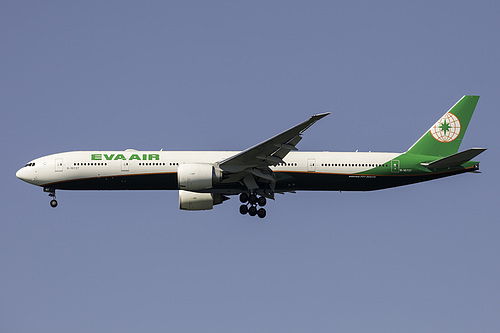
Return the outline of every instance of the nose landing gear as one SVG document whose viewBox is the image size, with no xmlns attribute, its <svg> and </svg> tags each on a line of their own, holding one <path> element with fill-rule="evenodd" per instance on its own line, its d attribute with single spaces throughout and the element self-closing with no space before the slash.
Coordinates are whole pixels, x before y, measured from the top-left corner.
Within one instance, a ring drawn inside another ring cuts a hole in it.
<svg viewBox="0 0 500 333">
<path fill-rule="evenodd" d="M 50 206 L 54 208 L 56 208 L 58 204 L 57 200 L 56 199 L 55 189 L 48 188 L 44 188 L 44 192 L 48 192 L 49 193 L 49 197 L 50 197 L 54 198 L 50 201 Z"/>
<path fill-rule="evenodd" d="M 251 216 L 256 216 L 256 215 L 260 218 L 264 218 L 266 215 L 266 210 L 263 208 L 257 208 L 257 206 L 261 206 L 261 207 L 265 206 L 267 202 L 266 198 L 262 196 L 258 197 L 254 194 L 240 193 L 240 202 L 243 203 L 240 207 L 239 210 L 242 215 L 248 214 Z"/>
</svg>

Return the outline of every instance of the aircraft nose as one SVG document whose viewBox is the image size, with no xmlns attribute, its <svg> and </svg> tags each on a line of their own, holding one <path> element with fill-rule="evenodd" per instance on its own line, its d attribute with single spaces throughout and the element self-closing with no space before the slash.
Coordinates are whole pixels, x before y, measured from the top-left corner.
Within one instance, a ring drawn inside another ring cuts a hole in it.
<svg viewBox="0 0 500 333">
<path fill-rule="evenodd" d="M 25 168 L 23 168 L 19 169 L 16 173 L 16 177 L 22 180 L 24 180 L 23 177 L 23 169 Z"/>
<path fill-rule="evenodd" d="M 29 182 L 30 179 L 29 178 L 28 171 L 27 173 L 26 167 L 24 167 L 20 169 L 16 172 L 16 177 L 26 182 Z"/>
</svg>

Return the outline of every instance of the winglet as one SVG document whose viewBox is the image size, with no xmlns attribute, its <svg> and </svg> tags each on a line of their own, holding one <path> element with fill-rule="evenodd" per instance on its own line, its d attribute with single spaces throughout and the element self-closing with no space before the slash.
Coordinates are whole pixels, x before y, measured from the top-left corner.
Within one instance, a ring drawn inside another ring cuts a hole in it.
<svg viewBox="0 0 500 333">
<path fill-rule="evenodd" d="M 307 130 L 310 127 L 317 121 L 331 114 L 331 112 L 327 112 L 323 113 L 311 116 L 311 118 L 307 121 L 305 123 L 309 122 L 309 124 L 300 131 L 299 134 L 301 134 Z"/>
<path fill-rule="evenodd" d="M 318 120 L 332 113 L 330 112 L 324 112 L 326 113 L 316 114 L 318 115 L 313 115 L 312 118 L 318 118 Z"/>
</svg>

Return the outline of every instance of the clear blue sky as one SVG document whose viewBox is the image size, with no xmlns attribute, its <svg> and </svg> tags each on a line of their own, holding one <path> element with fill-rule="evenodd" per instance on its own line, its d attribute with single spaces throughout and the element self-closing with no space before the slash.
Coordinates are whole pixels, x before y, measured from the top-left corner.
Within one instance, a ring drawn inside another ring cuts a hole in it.
<svg viewBox="0 0 500 333">
<path fill-rule="evenodd" d="M 0 332 L 498 332 L 500 328 L 500 268 L 499 183 L 496 168 L 499 164 L 500 8 L 498 1 L 93 1 L 1 1 L 0 8 L 0 131 L 2 151 L 0 205 Z M 58 192 L 59 208 L 51 209 L 46 193 L 15 178 L 15 171 L 31 159 L 56 152 L 88 149 L 243 150 L 319 112 L 333 112 L 309 130 L 298 147 L 303 150 L 403 152 L 465 93 L 482 96 L 461 148 L 489 147 L 480 157 L 482 174 L 469 174 L 379 192 L 286 194 L 269 204 L 266 221 L 240 216 L 235 198 L 205 213 L 179 211 L 177 192 Z"/>
</svg>

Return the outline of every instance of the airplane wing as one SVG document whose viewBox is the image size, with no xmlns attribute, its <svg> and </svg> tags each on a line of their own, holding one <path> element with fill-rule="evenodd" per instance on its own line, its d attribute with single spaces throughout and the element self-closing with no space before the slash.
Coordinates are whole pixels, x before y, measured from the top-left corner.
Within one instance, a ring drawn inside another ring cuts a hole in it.
<svg viewBox="0 0 500 333">
<path fill-rule="evenodd" d="M 301 134 L 317 121 L 330 114 L 329 112 L 312 116 L 307 120 L 267 140 L 245 150 L 244 151 L 217 163 L 220 169 L 232 175 L 228 178 L 227 182 L 242 181 L 251 190 L 259 188 L 256 179 L 271 183 L 271 189 L 276 179 L 269 167 L 283 162 L 283 158 L 292 150 L 297 150 L 296 146 L 302 138 Z"/>
</svg>

